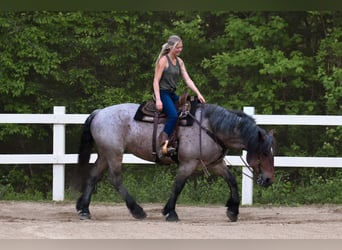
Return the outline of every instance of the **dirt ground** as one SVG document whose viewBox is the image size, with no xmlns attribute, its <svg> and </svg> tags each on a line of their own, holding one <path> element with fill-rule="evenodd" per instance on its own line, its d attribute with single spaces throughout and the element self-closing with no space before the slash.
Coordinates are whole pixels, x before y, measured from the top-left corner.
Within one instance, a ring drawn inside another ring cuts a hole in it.
<svg viewBox="0 0 342 250">
<path fill-rule="evenodd" d="M 177 210 L 180 220 L 179 222 L 166 222 L 164 217 L 161 213 L 162 204 L 141 204 L 147 214 L 147 218 L 143 220 L 136 220 L 130 214 L 124 204 L 91 204 L 92 219 L 84 221 L 79 219 L 75 209 L 75 204 L 64 202 L 51 203 L 27 202 L 16 202 L 0 201 L 0 239 L 342 239 L 342 206 L 335 205 L 288 207 L 267 206 L 263 207 L 241 207 L 238 222 L 230 222 L 225 214 L 226 208 L 222 206 L 188 206 L 178 205 Z"/>
</svg>

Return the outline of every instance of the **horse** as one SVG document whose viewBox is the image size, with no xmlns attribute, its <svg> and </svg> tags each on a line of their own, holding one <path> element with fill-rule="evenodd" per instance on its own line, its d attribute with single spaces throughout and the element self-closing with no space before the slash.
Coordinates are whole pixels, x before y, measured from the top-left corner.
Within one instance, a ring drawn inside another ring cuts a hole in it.
<svg viewBox="0 0 342 250">
<path fill-rule="evenodd" d="M 275 141 L 272 130 L 268 132 L 258 126 L 253 118 L 241 111 L 233 111 L 215 104 L 197 104 L 193 118 L 195 122 L 190 126 L 181 126 L 177 127 L 178 145 L 177 159 L 162 156 L 157 164 L 162 165 L 176 163 L 178 167 L 171 194 L 167 202 L 161 211 L 167 221 L 178 221 L 179 219 L 176 209 L 177 199 L 185 185 L 187 180 L 201 164 L 210 173 L 224 178 L 230 190 L 230 196 L 226 203 L 226 216 L 233 222 L 238 220 L 240 200 L 237 182 L 234 175 L 230 172 L 224 159 L 229 149 L 247 150 L 246 159 L 249 168 L 254 172 L 256 183 L 264 187 L 270 186 L 274 180 L 274 153 Z M 90 114 L 83 125 L 79 149 L 77 173 L 78 187 L 81 194 L 76 203 L 76 209 L 81 219 L 91 219 L 89 207 L 92 194 L 97 183 L 101 178 L 105 171 L 109 170 L 109 179 L 114 188 L 119 192 L 132 216 L 137 219 L 144 219 L 147 215 L 143 209 L 130 194 L 123 184 L 122 167 L 123 153 L 129 153 L 148 161 L 156 160 L 152 153 L 152 136 L 154 128 L 152 123 L 136 121 L 134 117 L 139 107 L 137 103 L 122 103 L 95 110 Z M 90 155 L 94 146 L 96 146 L 98 155 L 94 165 L 89 164 Z M 163 128 L 164 124 L 157 124 L 158 135 Z"/>
</svg>

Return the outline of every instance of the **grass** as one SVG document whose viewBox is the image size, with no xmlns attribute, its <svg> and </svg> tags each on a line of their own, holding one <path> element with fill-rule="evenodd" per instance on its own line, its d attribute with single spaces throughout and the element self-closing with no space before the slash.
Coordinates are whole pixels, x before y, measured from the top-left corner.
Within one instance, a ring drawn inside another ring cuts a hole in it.
<svg viewBox="0 0 342 250">
<path fill-rule="evenodd" d="M 311 174 L 311 176 L 304 172 L 296 181 L 287 171 L 277 173 L 275 182 L 270 188 L 262 188 L 254 184 L 253 205 L 285 205 L 328 204 L 342 204 L 342 171 L 335 171 L 333 175 L 328 178 L 317 174 Z M 175 176 L 176 169 L 173 167 L 168 167 L 152 166 L 147 169 L 134 167 L 128 168 L 124 171 L 124 184 L 133 197 L 135 197 L 138 203 L 165 203 L 170 196 Z M 211 176 L 208 178 L 200 174 L 197 178 L 190 178 L 184 188 L 178 200 L 178 204 L 192 205 L 217 204 L 225 204 L 230 194 L 229 188 L 222 178 L 218 178 Z M 27 188 L 21 188 L 19 192 L 13 188 L 12 184 L 8 183 L 5 185 L 0 183 L 0 200 L 12 200 L 45 201 L 52 200 L 52 195 L 50 190 L 44 192 L 31 186 Z M 109 182 L 107 176 L 106 175 L 98 184 L 96 190 L 92 198 L 92 202 L 106 202 L 123 203 L 122 199 Z M 78 196 L 67 187 L 65 195 L 65 201 L 75 201 Z M 231 170 L 236 177 L 241 193 L 241 172 L 239 168 Z"/>
</svg>

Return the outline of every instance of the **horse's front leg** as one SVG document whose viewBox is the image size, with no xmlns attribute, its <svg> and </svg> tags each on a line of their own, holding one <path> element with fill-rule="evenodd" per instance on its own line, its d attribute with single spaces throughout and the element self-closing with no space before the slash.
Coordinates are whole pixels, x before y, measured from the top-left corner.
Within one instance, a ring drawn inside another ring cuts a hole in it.
<svg viewBox="0 0 342 250">
<path fill-rule="evenodd" d="M 228 217 L 232 222 L 236 222 L 238 219 L 239 210 L 240 200 L 237 182 L 235 177 L 226 167 L 227 175 L 229 176 L 225 177 L 225 178 L 228 185 L 230 187 L 231 195 L 226 204 L 227 208 L 227 212 L 226 213 Z"/>
<path fill-rule="evenodd" d="M 168 221 L 178 221 L 179 219 L 177 214 L 175 210 L 178 197 L 182 191 L 184 187 L 189 176 L 193 173 L 196 168 L 198 164 L 197 160 L 191 160 L 193 161 L 182 162 L 179 166 L 178 172 L 175 181 L 173 185 L 172 193 L 162 211 L 162 215 L 167 216 L 166 219 Z"/>
<path fill-rule="evenodd" d="M 173 188 L 171 196 L 168 200 L 162 211 L 163 216 L 167 216 L 166 219 L 168 221 L 178 221 L 179 219 L 177 214 L 175 210 L 177 200 L 179 195 L 183 189 L 185 185 L 187 178 L 182 176 L 177 176 L 173 186 Z"/>
<path fill-rule="evenodd" d="M 228 218 L 233 222 L 236 222 L 238 219 L 240 200 L 237 182 L 235 176 L 229 171 L 224 162 L 222 162 L 213 168 L 216 173 L 216 174 L 220 175 L 224 178 L 230 189 L 230 196 L 226 204 L 227 209 L 226 213 Z"/>
</svg>

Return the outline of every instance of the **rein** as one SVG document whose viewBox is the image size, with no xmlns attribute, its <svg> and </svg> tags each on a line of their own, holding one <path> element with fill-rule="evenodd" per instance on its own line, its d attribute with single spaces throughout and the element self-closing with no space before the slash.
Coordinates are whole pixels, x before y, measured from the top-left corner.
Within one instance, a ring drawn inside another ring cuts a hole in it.
<svg viewBox="0 0 342 250">
<path fill-rule="evenodd" d="M 253 174 L 253 168 L 249 166 L 247 162 L 244 160 L 242 156 L 240 156 L 241 161 L 244 163 L 245 167 L 247 167 L 249 171 Z M 243 174 L 251 179 L 253 179 L 253 176 L 251 176 L 245 173 L 243 173 Z"/>
<path fill-rule="evenodd" d="M 200 129 L 199 133 L 199 137 L 200 153 L 200 161 L 202 165 L 203 170 L 206 176 L 209 177 L 210 175 L 210 173 L 207 168 L 205 164 L 201 158 L 202 158 L 202 129 Z M 203 105 L 201 105 L 201 109 L 200 124 L 202 124 L 203 116 Z"/>
<path fill-rule="evenodd" d="M 188 112 L 187 116 L 188 115 L 199 125 L 200 129 L 199 139 L 200 147 L 200 156 L 202 156 L 202 130 L 206 131 L 206 132 L 215 142 L 221 146 L 222 150 L 221 156 L 216 160 L 211 163 L 211 164 L 215 163 L 225 156 L 227 151 L 228 151 L 227 148 L 222 140 L 217 137 L 214 133 L 207 128 L 202 125 L 203 115 L 203 109 L 204 105 L 202 103 L 201 106 L 201 112 L 200 121 L 197 120 L 196 117 L 189 112 Z M 210 174 L 205 164 L 202 159 L 200 159 L 203 169 L 206 175 L 209 176 Z M 253 170 L 243 158 L 241 155 L 240 157 L 246 168 L 247 167 L 251 173 L 253 173 Z M 253 177 L 245 173 L 242 173 L 246 176 L 251 179 L 253 179 Z M 231 165 L 230 162 L 229 165 Z"/>
<path fill-rule="evenodd" d="M 202 125 L 203 115 L 203 109 L 204 105 L 202 103 L 201 106 L 201 112 L 200 121 L 197 120 L 196 117 L 189 112 L 188 112 L 187 116 L 188 115 L 199 125 L 200 129 L 199 139 L 200 147 L 200 161 L 203 167 L 203 169 L 206 175 L 209 176 L 210 174 L 205 164 L 201 158 L 202 158 L 202 130 L 206 131 L 206 132 L 210 138 L 211 137 L 215 142 L 221 146 L 222 150 L 222 152 L 218 159 L 214 161 L 211 163 L 209 164 L 213 164 L 217 162 L 225 156 L 227 151 L 227 147 L 225 145 L 222 140 L 221 140 L 211 131 L 207 128 Z"/>
<path fill-rule="evenodd" d="M 223 142 L 223 141 L 218 138 L 214 133 L 207 128 L 202 125 L 203 105 L 201 105 L 201 121 L 198 121 L 195 116 L 190 113 L 187 114 L 199 125 L 201 129 L 205 130 L 208 135 L 218 144 L 222 147 L 224 153 L 225 151 L 226 153 L 227 148 Z M 201 141 L 201 138 L 200 139 Z"/>
</svg>

